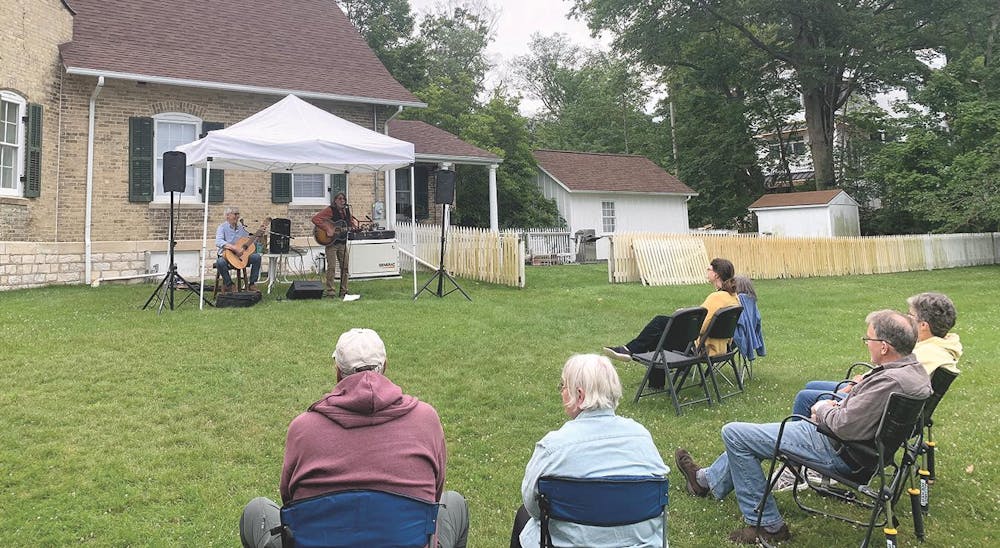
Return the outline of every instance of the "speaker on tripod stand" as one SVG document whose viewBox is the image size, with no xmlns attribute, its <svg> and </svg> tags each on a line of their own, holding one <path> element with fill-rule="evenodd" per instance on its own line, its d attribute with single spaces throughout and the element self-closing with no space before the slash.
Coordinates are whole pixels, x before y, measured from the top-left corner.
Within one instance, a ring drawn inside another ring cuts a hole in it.
<svg viewBox="0 0 1000 548">
<path fill-rule="evenodd" d="M 447 217 L 447 209 L 454 201 L 456 182 L 455 172 L 450 170 L 439 170 L 436 175 L 436 183 L 435 202 L 442 206 L 441 222 L 440 265 L 435 273 L 414 296 L 414 301 L 425 290 L 441 298 L 457 290 L 463 294 L 471 302 L 471 297 L 461 288 L 457 282 L 445 269 L 444 263 L 445 259 L 446 242 L 445 221 Z M 443 286 L 446 277 L 455 287 L 444 293 Z M 436 278 L 437 286 L 436 292 L 430 291 L 429 286 Z"/>
<path fill-rule="evenodd" d="M 176 151 L 164 152 L 162 166 L 162 182 L 164 191 L 170 193 L 170 202 L 168 230 L 168 266 L 166 274 L 144 305 L 143 309 L 147 308 L 155 298 L 159 298 L 159 305 L 158 312 L 162 312 L 164 306 L 168 301 L 170 310 L 174 310 L 174 292 L 178 282 L 193 293 L 198 295 L 198 290 L 178 273 L 174 257 L 175 237 L 174 193 L 186 191 L 186 154 Z M 210 304 L 206 299 L 206 303 Z"/>
</svg>

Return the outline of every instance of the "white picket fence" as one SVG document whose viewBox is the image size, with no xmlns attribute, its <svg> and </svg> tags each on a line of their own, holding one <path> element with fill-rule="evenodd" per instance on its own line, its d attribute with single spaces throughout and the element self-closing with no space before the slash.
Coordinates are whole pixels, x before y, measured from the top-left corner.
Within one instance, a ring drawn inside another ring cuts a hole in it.
<svg viewBox="0 0 1000 548">
<path fill-rule="evenodd" d="M 696 283 L 704 279 L 704 270 L 711 257 L 726 257 L 736 265 L 737 272 L 758 279 L 866 274 L 926 270 L 1000 263 L 1000 233 L 883 236 L 844 238 L 784 238 L 752 234 L 730 235 L 705 235 L 628 232 L 614 234 L 611 238 L 611 256 L 608 262 L 609 283 L 641 282 L 646 285 L 668 285 Z"/>
<path fill-rule="evenodd" d="M 451 275 L 492 283 L 523 288 L 525 284 L 524 265 L 524 250 L 519 231 L 509 230 L 493 232 L 488 229 L 451 226 L 446 232 L 444 267 Z M 441 225 L 417 223 L 415 230 L 416 236 L 416 262 L 418 270 L 431 271 L 437 269 L 440 263 L 441 239 Z M 414 247 L 410 222 L 398 222 L 396 228 L 401 270 L 413 272 L 414 262 L 409 255 Z"/>
</svg>

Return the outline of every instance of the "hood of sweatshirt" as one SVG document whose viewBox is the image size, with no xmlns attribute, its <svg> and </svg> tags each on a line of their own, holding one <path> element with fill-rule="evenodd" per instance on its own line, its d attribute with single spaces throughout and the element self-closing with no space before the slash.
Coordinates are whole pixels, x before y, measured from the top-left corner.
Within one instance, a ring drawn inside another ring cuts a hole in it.
<svg viewBox="0 0 1000 548">
<path fill-rule="evenodd" d="M 936 366 L 945 364 L 954 365 L 962 355 L 963 348 L 958 335 L 954 333 L 950 333 L 943 337 L 931 337 L 922 341 L 918 341 L 913 351 L 921 362 L 926 364 L 930 363 Z"/>
<path fill-rule="evenodd" d="M 344 378 L 322 399 L 311 405 L 309 410 L 321 414 L 346 429 L 383 424 L 404 416 L 413 410 L 418 404 L 418 398 L 403 394 L 400 388 L 383 375 L 372 371 L 364 371 Z"/>
</svg>

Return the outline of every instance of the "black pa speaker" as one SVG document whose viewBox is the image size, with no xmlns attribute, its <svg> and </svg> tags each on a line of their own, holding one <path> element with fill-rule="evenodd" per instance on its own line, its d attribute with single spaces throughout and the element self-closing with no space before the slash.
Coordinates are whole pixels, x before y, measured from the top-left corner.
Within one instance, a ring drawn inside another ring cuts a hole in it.
<svg viewBox="0 0 1000 548">
<path fill-rule="evenodd" d="M 284 218 L 273 218 L 270 226 L 269 253 L 274 254 L 288 254 L 290 246 L 290 239 L 291 223 L 290 219 Z"/>
<path fill-rule="evenodd" d="M 446 170 L 441 170 L 436 173 L 436 185 L 435 203 L 440 204 L 453 204 L 455 195 L 456 175 L 454 171 Z"/>
<path fill-rule="evenodd" d="M 162 180 L 164 192 L 185 192 L 186 188 L 186 154 L 178 151 L 168 151 L 163 154 L 162 171 Z"/>
<path fill-rule="evenodd" d="M 287 289 L 286 297 L 291 300 L 298 299 L 319 299 L 323 297 L 324 287 L 322 282 L 314 281 L 293 281 L 292 285 Z"/>
</svg>

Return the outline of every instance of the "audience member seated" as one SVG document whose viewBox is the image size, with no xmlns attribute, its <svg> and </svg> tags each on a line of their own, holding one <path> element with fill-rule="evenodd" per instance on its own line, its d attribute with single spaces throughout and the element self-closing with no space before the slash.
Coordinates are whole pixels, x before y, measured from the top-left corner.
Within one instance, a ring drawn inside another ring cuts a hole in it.
<svg viewBox="0 0 1000 548">
<path fill-rule="evenodd" d="M 563 408 L 570 419 L 558 430 L 549 432 L 536 445 L 532 456 L 526 467 L 521 489 L 523 505 L 516 514 L 510 543 L 512 547 L 538 547 L 540 537 L 540 513 L 537 500 L 537 481 L 540 477 L 552 475 L 568 477 L 590 478 L 617 475 L 657 476 L 664 477 L 669 471 L 647 430 L 635 421 L 614 414 L 623 391 L 617 372 L 608 359 L 601 355 L 573 355 L 563 366 L 560 387 Z M 550 522 L 549 528 L 554 546 L 590 547 L 657 546 L 662 545 L 662 519 L 656 518 L 627 526 L 611 527 L 595 527 L 557 521 Z"/>
<path fill-rule="evenodd" d="M 913 351 L 917 359 L 925 368 L 930 376 L 939 366 L 959 374 L 957 362 L 963 350 L 958 334 L 948 332 L 955 326 L 957 313 L 953 302 L 945 294 L 926 292 L 908 298 L 909 316 L 915 319 L 917 326 L 917 342 Z M 807 416 L 812 405 L 821 397 L 837 399 L 850 392 L 854 384 L 860 381 L 864 374 L 859 374 L 838 389 L 838 385 L 845 381 L 811 381 L 796 395 L 791 413 Z M 830 393 L 835 391 L 839 391 L 834 396 Z"/>
<path fill-rule="evenodd" d="M 869 375 L 862 379 L 842 401 L 821 400 L 813 406 L 811 419 L 845 441 L 871 440 L 875 434 L 883 410 L 891 394 L 896 392 L 915 398 L 929 398 L 931 390 L 929 375 L 912 353 L 916 338 L 916 325 L 912 318 L 892 310 L 882 310 L 868 314 L 866 335 L 863 340 L 869 351 L 871 362 L 877 366 Z M 780 423 L 759 424 L 733 422 L 721 428 L 725 451 L 707 468 L 699 467 L 685 448 L 678 449 L 675 455 L 676 463 L 685 479 L 688 493 L 697 497 L 706 497 L 710 494 L 721 500 L 732 491 L 747 526 L 730 533 L 730 541 L 743 544 L 756 544 L 759 537 L 766 541 L 782 541 L 791 538 L 789 529 L 779 512 L 772 495 L 763 501 L 761 530 L 757 531 L 757 507 L 768 483 L 760 462 L 773 458 Z M 837 450 L 831 438 L 820 433 L 813 421 L 786 422 L 781 449 L 791 451 L 816 463 L 819 470 L 846 476 L 856 470 L 857 463 Z"/>
<path fill-rule="evenodd" d="M 440 501 L 436 535 L 438 548 L 466 547 L 469 518 L 465 498 L 453 491 L 445 491 L 446 449 L 442 425 L 434 408 L 412 396 L 407 395 L 384 375 L 387 362 L 384 341 L 371 329 L 352 329 L 339 337 L 334 354 L 337 383 L 331 391 L 292 421 L 288 430 L 280 484 L 280 493 L 283 504 L 327 493 L 354 489 L 387 491 L 429 501 Z M 280 524 L 279 507 L 269 499 L 257 497 L 247 505 L 240 520 L 241 541 L 245 548 L 281 548 L 281 536 L 271 537 L 269 531 Z M 379 524 L 358 524 L 375 528 Z"/>
<path fill-rule="evenodd" d="M 702 336 L 706 332 L 715 312 L 721 308 L 739 305 L 733 278 L 735 271 L 734 266 L 728 259 L 716 258 L 711 261 L 706 273 L 707 281 L 715 287 L 715 291 L 708 296 L 701 306 L 707 309 L 707 315 L 701 330 Z M 658 341 L 672 316 L 666 315 L 657 315 L 649 322 L 633 340 L 623 345 L 603 348 L 604 353 L 610 357 L 621 360 L 630 361 L 633 354 L 655 351 Z M 716 355 L 726 352 L 729 343 L 728 339 L 710 339 L 705 340 L 709 355 Z M 652 369 L 648 385 L 654 389 L 664 388 L 665 371 L 661 369 Z"/>
</svg>

